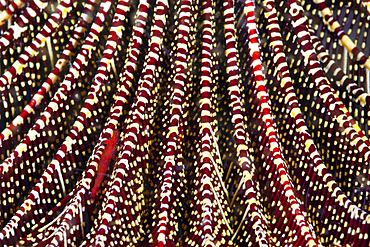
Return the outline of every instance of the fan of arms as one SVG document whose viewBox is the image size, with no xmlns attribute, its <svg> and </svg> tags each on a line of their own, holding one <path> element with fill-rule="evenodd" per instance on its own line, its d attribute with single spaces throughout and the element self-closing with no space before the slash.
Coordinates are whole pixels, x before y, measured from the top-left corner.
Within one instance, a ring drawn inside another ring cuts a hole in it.
<svg viewBox="0 0 370 247">
<path fill-rule="evenodd" d="M 318 0 L 93 0 L 78 1 L 69 0 L 5 0 L 0 2 L 0 175 L 0 246 L 337 246 L 370 246 L 370 166 L 370 128 L 370 35 L 370 6 L 368 1 Z"/>
</svg>

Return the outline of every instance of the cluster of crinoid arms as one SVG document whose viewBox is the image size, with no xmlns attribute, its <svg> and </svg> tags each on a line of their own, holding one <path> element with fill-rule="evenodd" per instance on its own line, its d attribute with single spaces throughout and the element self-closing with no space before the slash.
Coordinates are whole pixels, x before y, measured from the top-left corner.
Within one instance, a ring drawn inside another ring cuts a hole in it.
<svg viewBox="0 0 370 247">
<path fill-rule="evenodd" d="M 0 246 L 281 246 L 369 246 L 370 222 L 370 144 L 369 140 L 370 102 L 370 35 L 369 1 L 319 0 L 46 0 L 1 0 L 0 9 Z"/>
</svg>

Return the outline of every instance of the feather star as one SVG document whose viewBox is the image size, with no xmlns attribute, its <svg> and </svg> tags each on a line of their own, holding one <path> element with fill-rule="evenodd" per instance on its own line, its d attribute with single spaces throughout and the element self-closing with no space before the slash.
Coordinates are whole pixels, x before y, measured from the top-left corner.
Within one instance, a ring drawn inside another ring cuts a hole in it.
<svg viewBox="0 0 370 247">
<path fill-rule="evenodd" d="M 1 0 L 0 5 L 0 87 L 2 103 L 0 111 L 0 246 L 264 246 L 370 246 L 370 58 L 370 5 L 368 0 L 233 0 L 51 0 Z"/>
</svg>

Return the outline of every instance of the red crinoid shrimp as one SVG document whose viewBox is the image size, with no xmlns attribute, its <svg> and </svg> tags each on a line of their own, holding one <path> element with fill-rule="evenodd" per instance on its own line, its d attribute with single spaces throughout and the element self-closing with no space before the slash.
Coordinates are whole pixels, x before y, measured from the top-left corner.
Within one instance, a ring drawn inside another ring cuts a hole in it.
<svg viewBox="0 0 370 247">
<path fill-rule="evenodd" d="M 90 197 L 88 197 L 94 201 L 95 201 L 97 194 L 99 188 L 103 180 L 110 163 L 116 152 L 119 139 L 119 131 L 115 130 L 111 139 L 110 140 L 106 140 L 106 147 L 101 157 L 98 168 L 97 175 L 98 175 L 95 181 L 94 186 L 91 191 Z"/>
</svg>

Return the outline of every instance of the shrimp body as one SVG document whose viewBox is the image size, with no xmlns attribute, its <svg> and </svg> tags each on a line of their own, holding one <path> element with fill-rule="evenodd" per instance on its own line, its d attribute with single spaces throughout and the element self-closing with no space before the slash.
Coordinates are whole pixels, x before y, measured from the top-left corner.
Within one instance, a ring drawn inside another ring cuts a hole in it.
<svg viewBox="0 0 370 247">
<path fill-rule="evenodd" d="M 95 181 L 94 186 L 92 189 L 90 198 L 94 200 L 94 202 L 97 195 L 98 190 L 103 180 L 110 163 L 117 150 L 117 144 L 119 136 L 119 132 L 118 131 L 114 131 L 112 138 L 110 140 L 106 140 L 106 147 L 101 157 L 99 164 L 97 173 L 97 177 Z"/>
</svg>

